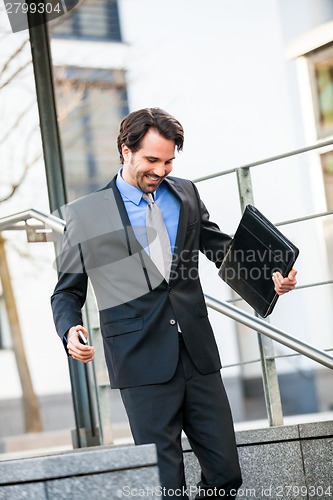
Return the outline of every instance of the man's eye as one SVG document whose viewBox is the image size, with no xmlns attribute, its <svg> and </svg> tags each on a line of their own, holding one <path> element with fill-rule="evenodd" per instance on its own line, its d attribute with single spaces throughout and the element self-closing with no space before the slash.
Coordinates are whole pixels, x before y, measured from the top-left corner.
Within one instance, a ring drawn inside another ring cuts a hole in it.
<svg viewBox="0 0 333 500">
<path fill-rule="evenodd" d="M 152 163 L 156 162 L 156 159 L 154 158 L 147 158 L 150 163 Z"/>
</svg>

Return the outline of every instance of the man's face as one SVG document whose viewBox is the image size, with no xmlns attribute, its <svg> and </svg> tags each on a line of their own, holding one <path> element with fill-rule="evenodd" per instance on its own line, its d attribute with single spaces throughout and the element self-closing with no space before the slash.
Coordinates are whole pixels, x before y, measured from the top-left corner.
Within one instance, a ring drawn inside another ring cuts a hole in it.
<svg viewBox="0 0 333 500">
<path fill-rule="evenodd" d="M 165 178 L 172 170 L 172 163 L 175 156 L 175 141 L 166 139 L 162 136 L 154 129 L 150 129 L 144 137 L 141 144 L 141 148 L 137 152 L 133 153 L 126 145 L 122 144 L 122 152 L 124 160 L 122 175 L 123 179 L 130 184 L 140 189 L 146 193 L 150 193 L 154 192 Z"/>
</svg>

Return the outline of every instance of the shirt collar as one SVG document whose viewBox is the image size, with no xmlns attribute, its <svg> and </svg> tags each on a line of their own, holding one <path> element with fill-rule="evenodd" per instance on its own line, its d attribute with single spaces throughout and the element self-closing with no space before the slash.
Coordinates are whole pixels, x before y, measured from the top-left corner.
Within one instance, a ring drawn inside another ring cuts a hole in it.
<svg viewBox="0 0 333 500">
<path fill-rule="evenodd" d="M 117 174 L 116 183 L 117 187 L 123 197 L 127 198 L 130 201 L 137 205 L 139 205 L 142 198 L 143 192 L 139 189 L 131 185 L 124 180 L 121 174 L 123 169 L 121 167 Z M 161 185 L 153 194 L 155 200 L 158 198 Z"/>
<path fill-rule="evenodd" d="M 128 183 L 123 179 L 121 174 L 122 170 L 122 167 L 118 172 L 116 180 L 116 184 L 122 196 L 126 198 L 130 201 L 137 205 L 139 205 L 140 202 L 142 198 L 142 191 L 134 186 L 133 186 Z"/>
</svg>

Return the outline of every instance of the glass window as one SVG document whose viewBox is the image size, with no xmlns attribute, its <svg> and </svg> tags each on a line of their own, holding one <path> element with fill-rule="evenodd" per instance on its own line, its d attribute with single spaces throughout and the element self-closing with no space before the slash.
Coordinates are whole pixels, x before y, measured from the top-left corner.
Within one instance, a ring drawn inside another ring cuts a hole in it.
<svg viewBox="0 0 333 500">
<path fill-rule="evenodd" d="M 120 166 L 120 162 L 117 147 L 117 138 L 121 119 L 128 113 L 127 98 L 124 75 L 120 70 L 109 70 L 69 67 L 54 67 L 58 117 L 63 152 L 67 193 L 69 201 L 94 191 L 109 182 Z"/>
<path fill-rule="evenodd" d="M 331 46 L 313 52 L 309 57 L 309 66 L 312 85 L 314 105 L 314 109 L 316 120 L 317 134 L 319 138 L 322 138 L 333 134 L 333 43 Z"/>
<path fill-rule="evenodd" d="M 333 211 L 333 150 L 328 152 L 321 155 L 321 159 L 323 172 L 325 189 L 327 203 L 327 207 L 329 211 Z"/>
<path fill-rule="evenodd" d="M 320 124 L 322 128 L 327 130 L 331 130 L 333 126 L 333 58 L 317 64 L 316 67 L 316 75 L 318 90 L 319 113 L 320 115 Z"/>
<path fill-rule="evenodd" d="M 80 3 L 69 12 L 49 24 L 51 36 L 56 37 L 61 37 L 94 40 L 104 40 L 121 41 L 121 36 L 119 20 L 119 16 L 117 0 L 86 0 Z"/>
<path fill-rule="evenodd" d="M 325 190 L 327 207 L 327 211 L 333 211 L 333 151 L 329 151 L 321 155 L 321 159 L 323 174 L 323 178 Z M 332 215 L 325 218 L 324 223 L 324 228 L 326 237 L 327 253 L 329 261 L 330 271 L 332 277 L 333 275 L 333 217 Z"/>
</svg>

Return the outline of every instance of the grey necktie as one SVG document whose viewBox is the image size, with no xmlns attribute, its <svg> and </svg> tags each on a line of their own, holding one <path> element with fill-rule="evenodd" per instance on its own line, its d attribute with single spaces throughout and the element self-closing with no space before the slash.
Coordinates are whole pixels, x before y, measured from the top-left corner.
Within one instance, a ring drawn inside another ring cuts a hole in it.
<svg viewBox="0 0 333 500">
<path fill-rule="evenodd" d="M 143 194 L 142 198 L 148 203 L 146 210 L 146 223 L 150 257 L 156 266 L 167 281 L 169 281 L 169 279 L 172 257 L 169 237 L 167 231 L 161 211 L 155 203 L 152 194 L 148 193 L 149 194 Z M 148 231 L 150 227 L 155 231 Z"/>
</svg>

